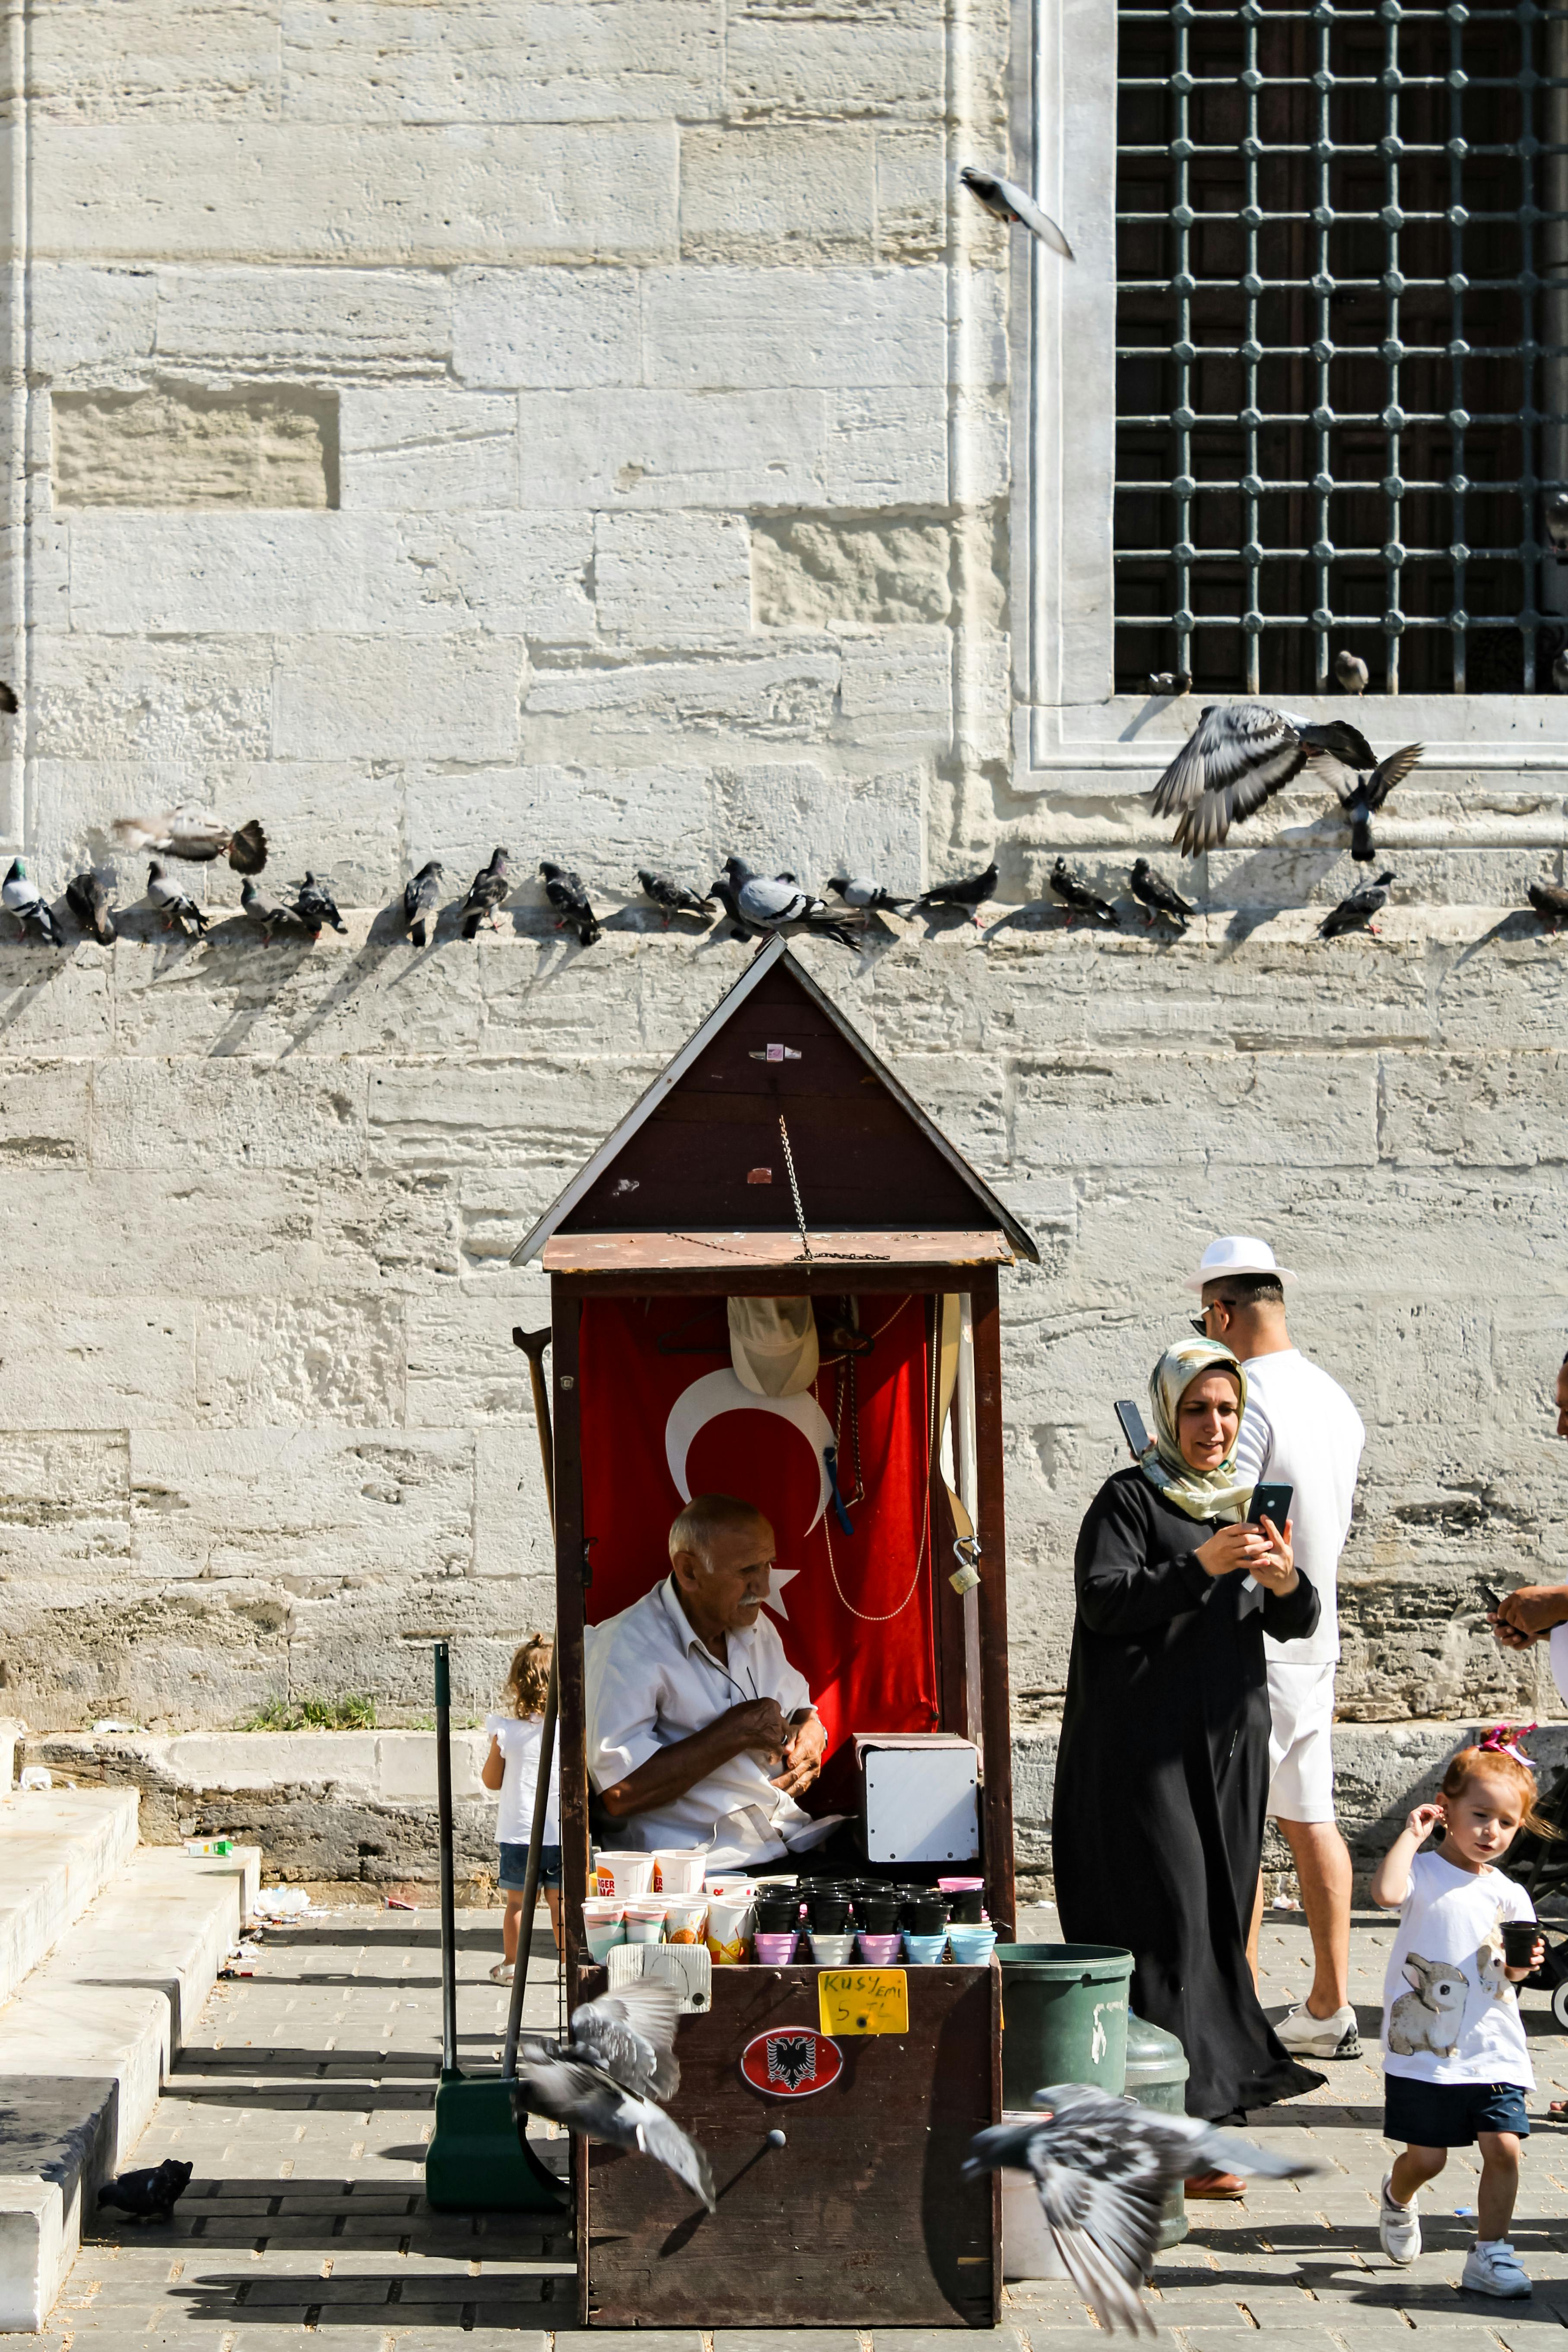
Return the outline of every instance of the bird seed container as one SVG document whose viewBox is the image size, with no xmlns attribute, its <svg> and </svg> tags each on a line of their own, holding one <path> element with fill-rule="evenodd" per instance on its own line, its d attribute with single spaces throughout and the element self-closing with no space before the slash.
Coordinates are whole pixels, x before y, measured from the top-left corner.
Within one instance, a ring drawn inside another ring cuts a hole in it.
<svg viewBox="0 0 1568 2352">
<path fill-rule="evenodd" d="M 1129 2011 L 1126 2022 L 1126 2095 L 1160 2112 L 1184 2114 L 1185 2087 L 1190 2072 L 1179 2038 Z M 1181 2242 L 1189 2231 L 1182 2187 L 1178 2182 L 1170 2191 L 1162 2214 L 1157 2246 L 1162 2251 Z"/>
<path fill-rule="evenodd" d="M 1079 2083 L 1121 2095 L 1126 2069 L 1129 1983 L 1133 1958 L 1123 1948 L 1086 1944 L 998 1944 L 994 1949 L 1003 1981 L 1003 2109 L 1008 2111 L 1029 2109 L 1036 2090 L 1054 2084 Z"/>
</svg>

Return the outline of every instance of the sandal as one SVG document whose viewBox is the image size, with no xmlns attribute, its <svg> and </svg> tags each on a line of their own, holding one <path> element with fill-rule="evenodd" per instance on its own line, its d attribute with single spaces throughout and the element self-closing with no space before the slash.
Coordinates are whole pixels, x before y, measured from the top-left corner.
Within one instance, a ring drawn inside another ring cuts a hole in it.
<svg viewBox="0 0 1568 2352">
<path fill-rule="evenodd" d="M 514 1964 L 503 1960 L 492 1966 L 489 1972 L 490 1981 L 502 1985 L 510 1985 L 513 1979 Z"/>
<path fill-rule="evenodd" d="M 1246 2185 L 1243 2178 L 1216 2168 L 1186 2179 L 1184 2184 L 1184 2196 L 1189 2200 L 1239 2200 L 1246 2196 Z"/>
</svg>

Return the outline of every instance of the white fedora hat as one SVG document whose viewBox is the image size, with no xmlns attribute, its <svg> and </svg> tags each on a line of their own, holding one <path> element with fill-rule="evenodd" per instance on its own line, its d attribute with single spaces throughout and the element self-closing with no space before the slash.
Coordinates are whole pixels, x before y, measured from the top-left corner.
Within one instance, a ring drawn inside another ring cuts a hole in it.
<svg viewBox="0 0 1568 2352">
<path fill-rule="evenodd" d="M 1208 1284 L 1232 1275 L 1272 1275 L 1283 1285 L 1294 1284 L 1299 1276 L 1292 1271 L 1278 1265 L 1269 1244 L 1253 1236 L 1235 1235 L 1217 1238 L 1205 1250 L 1197 1271 L 1184 1279 L 1183 1287 L 1198 1294 Z"/>
</svg>

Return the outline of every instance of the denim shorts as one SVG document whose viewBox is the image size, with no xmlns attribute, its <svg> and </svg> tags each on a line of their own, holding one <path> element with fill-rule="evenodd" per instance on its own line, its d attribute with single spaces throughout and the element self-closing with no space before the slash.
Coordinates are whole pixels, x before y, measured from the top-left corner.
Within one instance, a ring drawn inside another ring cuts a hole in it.
<svg viewBox="0 0 1568 2352">
<path fill-rule="evenodd" d="M 528 1850 L 527 1843 L 502 1843 L 499 1844 L 500 1861 L 498 1885 L 500 1891 L 522 1893 L 525 1887 Z M 543 1844 L 541 1849 L 539 1885 L 541 1888 L 560 1888 L 562 1882 L 562 1855 L 559 1844 Z"/>
<path fill-rule="evenodd" d="M 1469 2147 L 1480 2133 L 1512 2133 L 1522 2138 L 1531 2135 L 1523 2089 L 1513 2084 L 1436 2084 L 1392 2074 L 1385 2076 L 1384 2137 L 1410 2145 L 1440 2147 Z"/>
</svg>

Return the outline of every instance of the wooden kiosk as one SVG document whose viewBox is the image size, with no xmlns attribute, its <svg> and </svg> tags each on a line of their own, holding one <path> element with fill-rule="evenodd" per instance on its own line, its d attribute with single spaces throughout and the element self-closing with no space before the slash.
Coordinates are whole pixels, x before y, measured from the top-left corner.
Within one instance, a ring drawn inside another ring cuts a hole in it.
<svg viewBox="0 0 1568 2352">
<path fill-rule="evenodd" d="M 852 1816 L 860 1800 L 856 1741 L 878 1734 L 973 1742 L 980 1756 L 978 1839 L 991 1917 L 1005 1940 L 1015 1927 L 997 1271 L 1035 1246 L 778 939 L 772 940 L 517 1251 L 551 1274 L 565 1942 L 572 1999 L 604 1989 L 581 1927 L 591 1843 L 584 1733 L 584 1629 L 628 1606 L 667 1574 L 666 1531 L 682 1498 L 717 1486 L 764 1503 L 779 1540 L 773 1615 L 830 1730 L 821 1800 Z M 588 2326 L 994 2325 L 1000 2297 L 999 2190 L 961 2178 L 970 2136 L 999 2113 L 999 1972 L 949 1965 L 907 1969 L 908 2030 L 875 2032 L 852 2019 L 832 2039 L 814 2095 L 756 2086 L 740 2062 L 773 2028 L 820 2028 L 817 1969 L 714 1966 L 709 2010 L 681 2018 L 675 2116 L 709 2150 L 719 2200 L 710 2217 L 656 2163 L 574 2141 L 580 2319 Z M 813 1298 L 822 1363 L 811 1391 L 782 1407 L 745 1393 L 730 1365 L 725 1299 L 744 1295 Z M 970 1559 L 980 1581 L 962 1594 L 950 1580 Z"/>
</svg>

